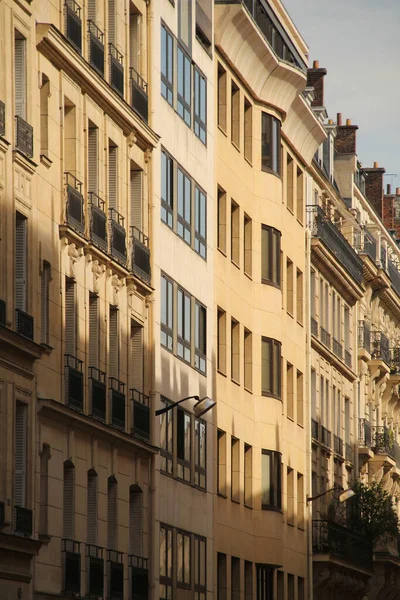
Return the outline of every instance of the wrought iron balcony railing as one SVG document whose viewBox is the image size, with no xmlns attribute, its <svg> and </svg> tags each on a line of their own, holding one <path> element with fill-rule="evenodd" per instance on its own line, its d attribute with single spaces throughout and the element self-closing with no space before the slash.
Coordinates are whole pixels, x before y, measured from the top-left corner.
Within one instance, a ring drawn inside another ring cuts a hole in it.
<svg viewBox="0 0 400 600">
<path fill-rule="evenodd" d="M 131 236 L 132 254 L 131 267 L 132 271 L 147 283 L 150 283 L 151 279 L 150 254 L 149 243 L 149 238 L 136 227 L 132 225 L 130 229 Z"/>
<path fill-rule="evenodd" d="M 94 192 L 89 192 L 88 199 L 90 218 L 90 238 L 93 243 L 104 251 L 107 251 L 107 217 L 105 211 L 105 201 L 102 199 Z"/>
<path fill-rule="evenodd" d="M 311 317 L 311 332 L 314 336 L 318 337 L 318 324 L 317 320 L 313 317 Z"/>
<path fill-rule="evenodd" d="M 0 137 L 4 136 L 5 134 L 5 106 L 4 102 L 0 101 Z"/>
<path fill-rule="evenodd" d="M 102 371 L 95 367 L 89 367 L 89 412 L 91 416 L 103 422 L 106 422 L 106 374 Z"/>
<path fill-rule="evenodd" d="M 32 536 L 33 529 L 32 510 L 19 506 L 14 506 L 14 532 L 18 533 L 28 537 Z"/>
<path fill-rule="evenodd" d="M 130 75 L 131 107 L 148 123 L 148 100 L 147 83 L 132 66 L 130 69 Z"/>
<path fill-rule="evenodd" d="M 354 278 L 357 283 L 361 284 L 363 277 L 363 263 L 361 259 L 347 240 L 331 221 L 320 206 L 306 206 L 307 226 L 310 229 L 313 236 L 320 238 L 330 251 L 348 272 L 352 278 Z"/>
<path fill-rule="evenodd" d="M 129 555 L 129 564 L 131 584 L 131 600 L 148 600 L 149 575 L 148 566 L 148 559 L 134 555 Z"/>
<path fill-rule="evenodd" d="M 84 201 L 82 193 L 82 182 L 69 172 L 65 172 L 66 199 L 66 220 L 69 225 L 83 235 L 85 228 L 84 211 Z"/>
<path fill-rule="evenodd" d="M 391 374 L 400 374 L 400 348 L 398 347 L 396 348 L 391 348 L 390 351 L 390 370 Z"/>
<path fill-rule="evenodd" d="M 32 158 L 34 153 L 33 150 L 33 127 L 28 123 L 20 116 L 16 115 L 15 118 L 15 147 L 29 158 Z"/>
<path fill-rule="evenodd" d="M 124 77 L 123 56 L 113 44 L 109 42 L 109 67 L 110 85 L 119 95 L 124 96 Z"/>
<path fill-rule="evenodd" d="M 108 571 L 109 589 L 109 598 L 112 600 L 123 600 L 124 594 L 124 573 L 123 554 L 114 550 L 107 550 Z"/>
<path fill-rule="evenodd" d="M 88 20 L 88 54 L 89 62 L 100 75 L 104 78 L 104 34 L 98 26 L 92 20 Z"/>
<path fill-rule="evenodd" d="M 345 457 L 346 461 L 351 462 L 349 463 L 354 463 L 354 449 L 352 444 L 346 442 L 345 447 Z"/>
<path fill-rule="evenodd" d="M 83 410 L 83 361 L 70 354 L 65 354 L 65 403 L 72 408 L 80 412 L 84 411 Z"/>
<path fill-rule="evenodd" d="M 389 340 L 383 332 L 379 331 L 372 331 L 371 334 L 372 341 L 371 348 L 371 357 L 374 359 L 378 359 L 384 361 L 390 367 L 390 359 Z"/>
<path fill-rule="evenodd" d="M 65 0 L 64 7 L 64 21 L 65 19 L 64 27 L 65 35 L 78 52 L 82 53 L 82 31 L 81 8 L 74 0 Z"/>
<path fill-rule="evenodd" d="M 25 312 L 20 309 L 16 309 L 16 332 L 21 335 L 31 340 L 35 339 L 34 338 L 34 317 Z"/>
<path fill-rule="evenodd" d="M 131 434 L 148 440 L 150 439 L 150 397 L 135 389 L 131 389 L 132 417 L 132 421 Z"/>
<path fill-rule="evenodd" d="M 81 565 L 80 542 L 68 539 L 62 539 L 62 552 L 64 557 L 63 564 L 63 589 L 62 591 L 64 595 L 73 595 L 77 594 L 80 595 L 81 589 Z"/>
<path fill-rule="evenodd" d="M 317 441 L 319 441 L 319 424 L 316 420 L 312 419 L 311 422 L 311 434 L 313 439 Z"/>
<path fill-rule="evenodd" d="M 352 356 L 350 351 L 349 350 L 345 350 L 345 363 L 350 369 L 352 366 Z"/>
<path fill-rule="evenodd" d="M 88 589 L 89 597 L 95 596 L 96 597 L 103 597 L 104 587 L 104 548 L 91 544 L 86 544 L 86 557 L 88 573 L 87 575 L 88 583 Z"/>
<path fill-rule="evenodd" d="M 109 377 L 109 387 L 110 411 L 110 417 L 111 425 L 119 429 L 125 430 L 125 384 L 114 377 Z"/>
<path fill-rule="evenodd" d="M 126 264 L 127 257 L 126 242 L 126 231 L 124 225 L 124 218 L 115 208 L 109 208 L 109 230 L 110 252 L 113 257 L 124 265 Z"/>
<path fill-rule="evenodd" d="M 370 422 L 364 418 L 359 418 L 358 425 L 358 445 L 364 447 L 371 448 L 372 444 L 372 430 Z"/>
<path fill-rule="evenodd" d="M 380 258 L 382 267 L 387 273 L 388 269 L 388 261 L 387 252 L 385 247 L 382 243 L 381 247 Z"/>
<path fill-rule="evenodd" d="M 341 359 L 343 358 L 343 351 L 342 346 L 340 342 L 334 338 L 333 339 L 333 351 L 336 356 Z"/>
<path fill-rule="evenodd" d="M 344 456 L 343 451 L 343 441 L 339 436 L 335 435 L 333 436 L 334 440 L 334 451 L 337 455 L 342 456 Z"/>
<path fill-rule="evenodd" d="M 373 235 L 369 232 L 366 226 L 361 233 L 360 237 L 359 252 L 366 254 L 371 258 L 374 263 L 376 262 L 377 254 L 377 244 L 375 239 Z"/>
<path fill-rule="evenodd" d="M 6 303 L 4 300 L 0 299 L 0 325 L 5 326 L 6 326 Z"/>
<path fill-rule="evenodd" d="M 387 455 L 394 458 L 394 433 L 385 426 L 372 426 L 372 449 L 375 454 Z"/>
<path fill-rule="evenodd" d="M 331 448 L 331 433 L 328 429 L 321 425 L 320 428 L 320 433 L 321 435 L 320 440 L 322 444 L 323 444 L 327 447 Z"/>
<path fill-rule="evenodd" d="M 328 554 L 340 559 L 348 563 L 369 569 L 372 568 L 372 547 L 367 538 L 331 521 L 323 520 L 313 520 L 312 525 L 312 532 L 313 554 Z"/>
<path fill-rule="evenodd" d="M 320 337 L 321 341 L 324 345 L 330 349 L 331 349 L 331 336 L 329 332 L 321 326 L 320 329 Z"/>
<path fill-rule="evenodd" d="M 358 342 L 359 348 L 366 350 L 369 353 L 371 353 L 371 332 L 369 323 L 364 320 L 359 320 L 358 323 Z"/>
<path fill-rule="evenodd" d="M 388 270 L 389 276 L 391 280 L 393 289 L 395 290 L 398 296 L 400 296 L 400 272 L 397 266 L 393 261 L 389 259 L 388 262 Z"/>
</svg>

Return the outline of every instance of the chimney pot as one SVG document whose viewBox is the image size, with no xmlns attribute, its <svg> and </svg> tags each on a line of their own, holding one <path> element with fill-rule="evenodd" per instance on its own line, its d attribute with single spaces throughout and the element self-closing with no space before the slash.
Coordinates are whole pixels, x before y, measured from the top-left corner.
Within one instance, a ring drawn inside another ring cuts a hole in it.
<svg viewBox="0 0 400 600">
<path fill-rule="evenodd" d="M 373 168 L 379 168 L 379 163 L 375 161 L 373 164 Z"/>
<path fill-rule="evenodd" d="M 346 119 L 346 126 L 351 126 L 352 124 L 351 119 Z"/>
<path fill-rule="evenodd" d="M 396 196 L 400 196 L 400 187 L 397 187 L 396 190 Z"/>
<path fill-rule="evenodd" d="M 340 126 L 342 125 L 342 113 L 337 113 L 337 125 Z"/>
<path fill-rule="evenodd" d="M 333 125 L 333 120 L 332 119 L 328 119 L 328 125 Z"/>
<path fill-rule="evenodd" d="M 387 184 L 387 195 L 391 195 L 391 184 Z"/>
<path fill-rule="evenodd" d="M 314 69 L 318 69 L 319 67 L 319 62 L 318 60 L 314 60 L 313 63 L 313 67 Z"/>
</svg>

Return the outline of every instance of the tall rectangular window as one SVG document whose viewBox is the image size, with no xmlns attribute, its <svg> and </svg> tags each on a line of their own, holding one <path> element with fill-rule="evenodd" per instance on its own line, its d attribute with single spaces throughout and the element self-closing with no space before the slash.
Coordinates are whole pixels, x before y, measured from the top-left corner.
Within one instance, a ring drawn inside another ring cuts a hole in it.
<svg viewBox="0 0 400 600">
<path fill-rule="evenodd" d="M 191 363 L 191 297 L 184 291 L 178 288 L 177 295 L 177 354 L 187 362 Z"/>
<path fill-rule="evenodd" d="M 100 342 L 100 330 L 99 307 L 99 297 L 94 294 L 90 294 L 89 297 L 89 367 L 98 368 L 99 364 Z"/>
<path fill-rule="evenodd" d="M 294 210 L 294 162 L 292 157 L 287 153 L 286 168 L 286 195 L 287 207 L 293 214 Z"/>
<path fill-rule="evenodd" d="M 250 561 L 245 561 L 244 568 L 244 600 L 253 600 L 253 565 Z"/>
<path fill-rule="evenodd" d="M 218 188 L 218 220 L 217 243 L 218 249 L 219 249 L 226 254 L 226 226 L 227 222 L 226 213 L 227 209 L 226 200 L 226 192 L 220 188 Z"/>
<path fill-rule="evenodd" d="M 346 358 L 346 364 L 348 364 L 348 366 L 351 366 L 350 342 L 350 311 L 349 307 L 345 306 L 344 307 L 344 338 L 345 352 L 349 353 L 348 354 Z"/>
<path fill-rule="evenodd" d="M 221 430 L 217 430 L 217 469 L 218 467 L 217 476 L 217 493 L 222 496 L 226 497 L 227 493 L 226 486 L 226 470 L 227 466 L 226 453 L 226 433 Z"/>
<path fill-rule="evenodd" d="M 195 419 L 194 424 L 194 442 L 195 464 L 195 485 L 203 489 L 206 489 L 206 422 L 199 419 Z"/>
<path fill-rule="evenodd" d="M 173 282 L 164 275 L 161 275 L 161 345 L 172 352 L 173 350 Z"/>
<path fill-rule="evenodd" d="M 271 567 L 267 567 L 263 565 L 257 565 L 257 600 L 269 600 L 273 598 L 273 583 L 274 569 Z"/>
<path fill-rule="evenodd" d="M 250 102 L 244 97 L 244 156 L 251 164 L 252 160 L 252 144 L 253 140 L 252 131 L 252 106 Z"/>
<path fill-rule="evenodd" d="M 244 386 L 248 391 L 252 391 L 252 333 L 248 330 L 244 328 L 244 381 Z"/>
<path fill-rule="evenodd" d="M 27 96 L 26 69 L 26 38 L 21 33 L 14 29 L 14 93 L 15 115 L 25 120 L 26 120 Z"/>
<path fill-rule="evenodd" d="M 297 220 L 302 224 L 304 221 L 304 175 L 301 169 L 297 168 Z"/>
<path fill-rule="evenodd" d="M 281 454 L 278 452 L 263 449 L 261 459 L 261 501 L 262 509 L 281 508 Z"/>
<path fill-rule="evenodd" d="M 240 210 L 239 205 L 232 201 L 231 204 L 231 260 L 236 266 L 240 266 Z"/>
<path fill-rule="evenodd" d="M 120 362 L 119 335 L 119 321 L 118 308 L 110 305 L 109 320 L 109 372 L 110 376 L 119 379 Z"/>
<path fill-rule="evenodd" d="M 236 557 L 232 557 L 231 560 L 231 600 L 240 600 L 240 559 Z"/>
<path fill-rule="evenodd" d="M 108 0 L 108 36 L 109 42 L 115 45 L 116 41 L 116 0 Z"/>
<path fill-rule="evenodd" d="M 253 459 L 253 450 L 251 445 L 245 444 L 244 447 L 244 502 L 247 507 L 252 507 L 253 492 L 252 485 L 252 473 L 253 469 L 252 465 Z"/>
<path fill-rule="evenodd" d="M 311 272 L 310 281 L 311 305 L 311 318 L 314 319 L 316 318 L 316 275 L 314 270 L 312 268 Z M 318 333 L 317 331 L 317 335 L 318 337 Z"/>
<path fill-rule="evenodd" d="M 180 237 L 190 245 L 191 243 L 191 205 L 192 183 L 190 178 L 178 167 L 177 174 L 177 185 L 178 183 L 177 192 L 178 197 L 177 218 L 177 232 Z"/>
<path fill-rule="evenodd" d="M 277 574 L 277 600 L 285 600 L 284 591 L 284 573 L 278 569 Z"/>
<path fill-rule="evenodd" d="M 195 303 L 195 367 L 203 373 L 207 372 L 206 371 L 206 308 L 198 302 Z"/>
<path fill-rule="evenodd" d="M 129 190 L 130 225 L 136 227 L 141 231 L 143 227 L 143 171 L 139 169 L 133 168 L 131 163 Z"/>
<path fill-rule="evenodd" d="M 117 504 L 118 503 L 117 482 L 116 478 L 113 476 L 108 477 L 107 494 L 107 545 L 109 549 L 116 550 L 117 546 L 118 531 Z"/>
<path fill-rule="evenodd" d="M 98 517 L 97 488 L 97 473 L 92 469 L 88 471 L 87 478 L 87 543 L 97 545 L 97 527 Z"/>
<path fill-rule="evenodd" d="M 108 179 L 108 198 L 109 208 L 118 208 L 118 149 L 116 145 L 109 139 L 109 150 Z"/>
<path fill-rule="evenodd" d="M 225 70 L 219 62 L 218 65 L 218 91 L 217 89 L 218 97 L 218 112 L 217 117 L 218 121 L 218 125 L 222 130 L 226 132 L 226 128 L 227 104 L 227 75 Z"/>
<path fill-rule="evenodd" d="M 311 418 L 315 420 L 317 419 L 317 402 L 316 381 L 316 372 L 313 368 L 311 371 Z"/>
<path fill-rule="evenodd" d="M 177 585 L 191 586 L 191 543 L 190 534 L 184 532 L 178 531 L 177 534 Z"/>
<path fill-rule="evenodd" d="M 346 444 L 350 444 L 351 439 L 350 422 L 350 400 L 349 398 L 345 398 L 345 442 Z"/>
<path fill-rule="evenodd" d="M 294 315 L 294 296 L 293 279 L 294 269 L 292 261 L 287 257 L 286 266 L 286 309 L 288 313 L 292 316 Z"/>
<path fill-rule="evenodd" d="M 42 72 L 42 78 L 40 92 L 40 151 L 41 155 L 49 156 L 49 112 L 48 101 L 50 94 L 50 82 L 48 77 Z"/>
<path fill-rule="evenodd" d="M 206 219 L 207 215 L 206 210 L 206 194 L 197 186 L 195 186 L 195 232 L 194 249 L 202 258 L 206 259 Z"/>
<path fill-rule="evenodd" d="M 280 288 L 281 280 L 280 258 L 281 236 L 281 232 L 274 228 L 266 225 L 262 225 L 261 236 L 261 282 L 275 285 Z"/>
<path fill-rule="evenodd" d="M 130 356 L 130 376 L 131 388 L 135 389 L 142 393 L 143 393 L 144 381 L 144 343 L 143 339 L 144 335 L 144 328 L 141 324 L 131 319 Z"/>
<path fill-rule="evenodd" d="M 281 343 L 271 338 L 262 337 L 262 395 L 267 396 L 273 396 L 281 398 Z"/>
<path fill-rule="evenodd" d="M 291 467 L 287 467 L 287 523 L 290 525 L 294 525 L 294 471 Z"/>
<path fill-rule="evenodd" d="M 198 536 L 194 536 L 194 580 L 195 596 L 196 600 L 205 600 L 206 594 L 206 539 Z"/>
<path fill-rule="evenodd" d="M 172 107 L 173 103 L 173 84 L 174 76 L 173 72 L 174 56 L 174 47 L 173 36 L 163 24 L 161 27 L 161 94 Z"/>
<path fill-rule="evenodd" d="M 186 48 L 190 51 L 191 47 L 192 27 L 192 0 L 178 0 L 178 35 L 180 40 L 185 44 Z"/>
<path fill-rule="evenodd" d="M 240 147 L 240 91 L 238 86 L 232 81 L 231 84 L 231 140 L 234 145 L 238 148 Z"/>
<path fill-rule="evenodd" d="M 27 220 L 24 216 L 17 212 L 16 214 L 15 243 L 15 294 L 16 292 L 15 304 L 16 308 L 23 311 L 27 311 Z"/>
<path fill-rule="evenodd" d="M 231 437 L 231 496 L 232 500 L 236 502 L 240 502 L 240 442 L 237 438 Z"/>
<path fill-rule="evenodd" d="M 294 575 L 292 574 L 288 574 L 287 577 L 287 592 L 288 590 L 287 596 L 288 600 L 295 600 L 294 591 Z"/>
<path fill-rule="evenodd" d="M 191 82 L 191 61 L 187 54 L 178 45 L 177 52 L 177 111 L 179 115 L 190 128 L 191 126 L 191 105 L 192 101 Z"/>
<path fill-rule="evenodd" d="M 232 318 L 231 323 L 231 377 L 235 382 L 239 383 L 240 379 L 240 327 L 239 322 Z"/>
<path fill-rule="evenodd" d="M 28 409 L 27 404 L 17 401 L 15 407 L 15 435 L 14 458 L 14 505 L 22 507 L 26 507 L 27 493 L 26 494 L 27 482 L 27 413 Z"/>
<path fill-rule="evenodd" d="M 227 600 L 227 575 L 226 554 L 217 553 L 217 600 Z"/>
<path fill-rule="evenodd" d="M 98 128 L 94 124 L 89 121 L 88 134 L 88 192 L 98 194 Z"/>
<path fill-rule="evenodd" d="M 300 529 L 304 529 L 304 479 L 302 473 L 297 473 L 297 525 Z"/>
<path fill-rule="evenodd" d="M 303 313 L 304 309 L 303 300 L 303 274 L 298 268 L 296 271 L 296 289 L 297 311 L 297 320 L 299 324 L 303 325 Z"/>
<path fill-rule="evenodd" d="M 173 529 L 165 525 L 161 525 L 160 528 L 160 600 L 172 600 L 173 569 L 174 556 L 173 533 Z"/>
<path fill-rule="evenodd" d="M 292 365 L 287 361 L 286 372 L 286 384 L 287 406 L 287 417 L 293 420 L 294 418 L 294 389 L 293 376 L 294 370 Z"/>
<path fill-rule="evenodd" d="M 304 578 L 302 577 L 298 577 L 298 600 L 305 600 L 305 589 Z"/>
<path fill-rule="evenodd" d="M 304 393 L 303 374 L 299 371 L 297 371 L 297 424 L 303 427 L 304 423 Z"/>
<path fill-rule="evenodd" d="M 261 148 L 262 162 L 262 170 L 272 172 L 280 176 L 280 161 L 281 151 L 280 130 L 281 126 L 279 121 L 267 113 L 262 113 L 262 144 Z"/>
<path fill-rule="evenodd" d="M 43 261 L 43 265 L 41 275 L 41 343 L 48 345 L 49 343 L 49 312 L 50 308 L 49 289 L 50 282 L 51 276 L 51 266 L 47 261 Z"/>
<path fill-rule="evenodd" d="M 76 298 L 76 284 L 74 280 L 66 277 L 65 286 L 65 353 L 76 357 L 77 343 L 77 321 Z"/>
<path fill-rule="evenodd" d="M 170 410 L 160 416 L 160 470 L 171 475 L 173 474 L 173 410 Z M 166 399 L 162 398 L 162 402 L 166 405 L 170 404 Z"/>
<path fill-rule="evenodd" d="M 191 480 L 191 419 L 189 414 L 182 409 L 178 407 L 177 412 L 177 477 L 185 481 L 190 482 Z"/>
<path fill-rule="evenodd" d="M 252 273 L 252 219 L 248 215 L 244 214 L 244 272 L 251 277 Z"/>
<path fill-rule="evenodd" d="M 75 506 L 74 502 L 75 498 L 75 468 L 71 461 L 68 460 L 64 462 L 63 469 L 63 537 L 74 541 L 75 525 Z"/>
<path fill-rule="evenodd" d="M 207 82 L 205 78 L 195 66 L 194 71 L 194 133 L 205 145 L 207 134 Z"/>
<path fill-rule="evenodd" d="M 218 307 L 217 319 L 218 317 L 217 332 L 217 367 L 219 372 L 226 374 L 226 312 L 219 308 Z"/>
<path fill-rule="evenodd" d="M 173 175 L 174 171 L 172 158 L 164 151 L 162 151 L 161 156 L 161 218 L 164 223 L 166 223 L 172 230 L 173 226 Z"/>
</svg>

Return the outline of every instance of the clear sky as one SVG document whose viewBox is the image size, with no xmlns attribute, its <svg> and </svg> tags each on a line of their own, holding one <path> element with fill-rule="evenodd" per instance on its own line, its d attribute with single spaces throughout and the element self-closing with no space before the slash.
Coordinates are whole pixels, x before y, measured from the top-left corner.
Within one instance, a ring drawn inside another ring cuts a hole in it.
<svg viewBox="0 0 400 600">
<path fill-rule="evenodd" d="M 281 0 L 309 48 L 310 66 L 314 60 L 319 60 L 319 66 L 327 69 L 328 73 L 325 79 L 325 102 L 329 117 L 336 121 L 336 113 L 341 112 L 344 120 L 350 117 L 352 124 L 360 126 L 357 135 L 357 154 L 364 167 L 371 166 L 375 160 L 390 173 L 396 173 L 397 177 L 384 176 L 385 183 L 392 183 L 392 189 L 400 185 L 400 0 L 299 0 Z"/>
</svg>

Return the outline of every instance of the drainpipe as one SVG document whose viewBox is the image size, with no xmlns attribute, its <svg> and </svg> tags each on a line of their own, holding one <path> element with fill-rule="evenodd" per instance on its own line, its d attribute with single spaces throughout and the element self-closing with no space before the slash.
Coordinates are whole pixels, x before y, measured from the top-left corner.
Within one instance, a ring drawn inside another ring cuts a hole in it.
<svg viewBox="0 0 400 600">
<path fill-rule="evenodd" d="M 312 497 L 312 462 L 311 439 L 311 384 L 311 343 L 310 316 L 307 312 L 306 345 L 306 397 L 308 400 L 306 403 L 306 447 L 307 485 L 307 492 L 306 497 Z M 307 516 L 307 560 L 308 600 L 313 600 L 313 573 L 312 550 L 312 502 L 306 502 Z M 311 308 L 311 287 L 310 283 L 311 273 L 311 231 L 307 228 L 305 231 L 306 255 L 306 290 L 307 308 Z"/>
</svg>

